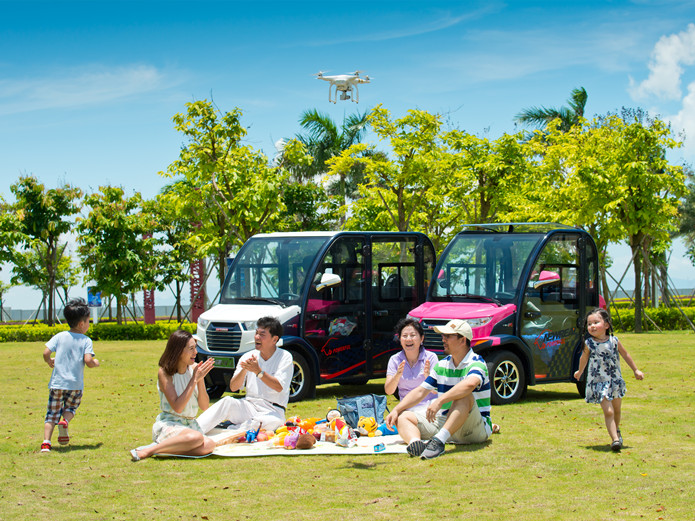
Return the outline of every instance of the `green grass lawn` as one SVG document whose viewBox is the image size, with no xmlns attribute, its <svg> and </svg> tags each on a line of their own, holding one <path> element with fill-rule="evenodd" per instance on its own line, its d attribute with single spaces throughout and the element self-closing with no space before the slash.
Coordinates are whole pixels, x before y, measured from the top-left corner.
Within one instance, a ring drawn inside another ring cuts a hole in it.
<svg viewBox="0 0 695 521">
<path fill-rule="evenodd" d="M 523 403 L 493 408 L 493 419 L 503 430 L 484 446 L 448 447 L 446 455 L 426 462 L 402 455 L 274 457 L 257 458 L 151 459 L 132 464 L 127 450 L 150 441 L 152 423 L 158 411 L 156 364 L 165 342 L 97 342 L 94 347 L 103 366 L 85 371 L 85 397 L 71 428 L 71 446 L 60 449 L 55 432 L 53 453 L 40 453 L 50 370 L 42 360 L 42 343 L 2 343 L 0 350 L 5 363 L 0 370 L 1 419 L 0 456 L 0 520 L 146 519 L 238 520 L 245 519 L 295 520 L 314 519 L 501 519 L 506 520 L 693 519 L 695 480 L 695 335 L 687 332 L 619 336 L 647 377 L 638 383 L 623 362 L 628 389 L 623 408 L 622 431 L 626 447 L 620 454 L 611 453 L 600 407 L 579 399 L 574 384 L 557 384 L 532 387 Z M 337 396 L 383 391 L 383 379 L 360 388 L 332 385 L 319 388 L 316 400 L 290 405 L 287 415 L 320 416 L 335 405 Z"/>
</svg>

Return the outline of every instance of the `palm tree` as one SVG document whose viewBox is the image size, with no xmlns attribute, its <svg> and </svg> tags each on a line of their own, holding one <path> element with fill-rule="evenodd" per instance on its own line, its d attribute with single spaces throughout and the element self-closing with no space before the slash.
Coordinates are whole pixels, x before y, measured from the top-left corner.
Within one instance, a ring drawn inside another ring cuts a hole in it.
<svg viewBox="0 0 695 521">
<path fill-rule="evenodd" d="M 588 95 L 586 91 L 583 87 L 572 89 L 568 102 L 569 107 L 552 108 L 538 107 L 533 107 L 523 110 L 515 117 L 515 121 L 527 125 L 534 125 L 539 128 L 543 128 L 552 121 L 559 118 L 561 121 L 560 130 L 567 131 L 572 127 L 578 124 L 583 117 Z"/>
<path fill-rule="evenodd" d="M 301 174 L 304 179 L 311 179 L 326 172 L 326 161 L 332 157 L 336 156 L 354 144 L 361 142 L 367 129 L 368 110 L 362 114 L 356 113 L 347 117 L 340 128 L 328 115 L 315 109 L 304 111 L 300 119 L 300 124 L 306 132 L 296 136 L 303 143 L 314 159 L 313 163 Z M 361 179 L 361 169 L 355 168 L 348 179 L 342 179 L 337 182 L 338 186 L 330 187 L 328 192 L 332 191 L 342 196 L 344 200 L 354 194 L 357 182 Z"/>
</svg>

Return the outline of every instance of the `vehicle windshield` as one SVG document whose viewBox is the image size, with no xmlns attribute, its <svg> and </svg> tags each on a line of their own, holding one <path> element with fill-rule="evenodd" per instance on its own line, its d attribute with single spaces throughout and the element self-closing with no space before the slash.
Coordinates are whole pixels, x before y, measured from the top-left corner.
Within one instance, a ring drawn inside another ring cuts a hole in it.
<svg viewBox="0 0 695 521">
<path fill-rule="evenodd" d="M 431 286 L 431 296 L 433 300 L 455 300 L 459 298 L 474 298 L 505 303 L 511 302 L 519 292 L 519 279 L 530 254 L 542 238 L 543 234 L 527 234 L 484 233 L 480 234 L 461 234 L 457 236 L 445 255 L 438 263 L 436 280 Z"/>
<path fill-rule="evenodd" d="M 309 237 L 262 237 L 249 239 L 231 266 L 232 271 L 226 279 L 221 294 L 220 303 L 225 304 L 241 301 L 258 301 L 279 304 L 285 306 L 297 303 L 309 278 L 307 275 L 311 265 L 320 249 L 330 238 L 325 236 Z"/>
</svg>

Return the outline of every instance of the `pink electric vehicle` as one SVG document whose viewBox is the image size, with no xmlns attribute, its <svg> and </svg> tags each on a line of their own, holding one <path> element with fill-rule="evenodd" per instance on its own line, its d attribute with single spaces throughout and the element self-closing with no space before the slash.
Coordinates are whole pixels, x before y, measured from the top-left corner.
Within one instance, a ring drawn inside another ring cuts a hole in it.
<svg viewBox="0 0 695 521">
<path fill-rule="evenodd" d="M 471 324 L 473 331 L 473 349 L 484 357 L 489 367 L 493 404 L 513 403 L 524 396 L 528 385 L 553 382 L 574 382 L 573 376 L 581 352 L 583 318 L 588 310 L 599 305 L 601 298 L 598 291 L 598 258 L 596 246 L 591 236 L 581 229 L 553 223 L 511 223 L 507 224 L 466 224 L 442 253 L 435 269 L 435 275 L 429 285 L 426 302 L 410 311 L 409 315 L 420 320 L 426 332 L 425 347 L 438 352 L 443 349 L 441 337 L 431 329 L 452 319 L 465 319 Z M 583 395 L 584 383 L 577 382 L 578 391 Z"/>
</svg>

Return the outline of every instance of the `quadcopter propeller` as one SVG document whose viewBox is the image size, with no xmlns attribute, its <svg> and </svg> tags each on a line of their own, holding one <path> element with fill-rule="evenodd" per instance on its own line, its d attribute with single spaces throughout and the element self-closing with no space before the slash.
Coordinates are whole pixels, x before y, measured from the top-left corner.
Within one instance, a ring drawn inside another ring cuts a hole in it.
<svg viewBox="0 0 695 521">
<path fill-rule="evenodd" d="M 361 70 L 355 70 L 354 72 L 350 73 L 351 75 L 355 76 L 359 76 L 360 73 L 365 72 Z"/>
<path fill-rule="evenodd" d="M 323 70 L 319 70 L 319 72 L 314 74 L 313 75 L 320 78 L 321 77 L 326 73 L 331 71 Z"/>
</svg>

